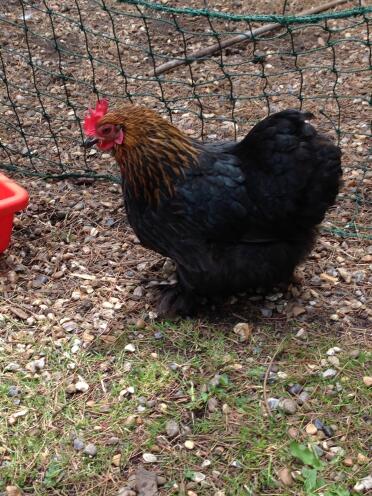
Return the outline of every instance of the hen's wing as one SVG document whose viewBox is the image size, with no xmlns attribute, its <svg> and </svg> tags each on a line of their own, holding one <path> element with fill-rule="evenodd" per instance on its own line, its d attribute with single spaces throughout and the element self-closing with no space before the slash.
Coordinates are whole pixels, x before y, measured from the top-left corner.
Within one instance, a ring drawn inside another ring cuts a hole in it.
<svg viewBox="0 0 372 496">
<path fill-rule="evenodd" d="M 246 178 L 247 192 L 251 201 L 257 206 L 264 222 L 268 222 L 281 229 L 305 228 L 313 227 L 322 221 L 326 211 L 334 202 L 338 191 L 341 174 L 341 151 L 328 138 L 317 133 L 313 126 L 306 121 L 313 115 L 295 110 L 287 110 L 273 115 L 263 120 L 253 128 L 243 141 L 238 144 L 236 152 L 241 161 Z"/>
<path fill-rule="evenodd" d="M 227 245 L 247 241 L 264 240 L 272 236 L 269 228 L 260 221 L 256 223 L 256 218 L 260 218 L 256 205 L 248 199 L 245 174 L 242 169 L 240 160 L 233 152 L 236 144 L 219 144 L 200 147 L 199 166 L 185 170 L 185 177 L 176 184 L 174 195 L 162 199 L 158 208 L 147 207 L 130 220 L 140 239 L 144 245 L 176 260 L 185 259 L 185 254 L 190 266 L 194 264 L 198 267 L 206 261 L 211 244 L 217 243 Z"/>
<path fill-rule="evenodd" d="M 199 167 L 187 171 L 186 180 L 178 185 L 175 196 L 169 201 L 175 216 L 181 221 L 182 227 L 189 234 L 194 233 L 212 241 L 225 241 L 239 238 L 246 227 L 248 213 L 247 202 L 247 193 L 244 174 L 241 168 L 241 161 L 234 155 L 229 153 L 230 145 L 219 145 L 215 146 L 204 147 L 199 158 Z"/>
</svg>

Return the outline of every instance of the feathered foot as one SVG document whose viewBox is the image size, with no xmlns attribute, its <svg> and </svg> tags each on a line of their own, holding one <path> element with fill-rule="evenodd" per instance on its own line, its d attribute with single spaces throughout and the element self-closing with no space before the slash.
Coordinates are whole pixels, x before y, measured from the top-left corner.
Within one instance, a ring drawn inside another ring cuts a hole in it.
<svg viewBox="0 0 372 496">
<path fill-rule="evenodd" d="M 196 311 L 196 304 L 195 297 L 191 294 L 183 290 L 179 283 L 170 287 L 169 286 L 162 289 L 157 308 L 157 312 L 160 317 L 171 318 L 178 316 L 185 317 L 190 316 Z"/>
</svg>

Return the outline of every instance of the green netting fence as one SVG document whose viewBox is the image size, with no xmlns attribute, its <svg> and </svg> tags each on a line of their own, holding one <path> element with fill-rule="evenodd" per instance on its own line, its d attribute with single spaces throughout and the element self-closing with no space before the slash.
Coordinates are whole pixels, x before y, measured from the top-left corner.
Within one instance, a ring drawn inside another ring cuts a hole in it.
<svg viewBox="0 0 372 496">
<path fill-rule="evenodd" d="M 82 149 L 82 121 L 86 108 L 99 97 L 107 97 L 112 105 L 125 100 L 157 110 L 193 137 L 205 140 L 234 139 L 242 137 L 254 123 L 273 112 L 287 108 L 302 108 L 315 113 L 317 127 L 335 138 L 343 149 L 346 187 L 341 197 L 346 213 L 330 228 L 335 234 L 369 238 L 367 186 L 368 180 L 368 141 L 370 137 L 370 77 L 371 65 L 370 20 L 372 9 L 363 1 L 334 0 L 326 4 L 307 1 L 279 0 L 250 2 L 234 0 L 182 0 L 153 2 L 140 0 L 68 0 L 59 2 L 50 0 L 9 0 L 0 5 L 0 168 L 13 172 L 55 179 L 81 177 L 117 180 L 117 170 L 110 156 Z"/>
</svg>

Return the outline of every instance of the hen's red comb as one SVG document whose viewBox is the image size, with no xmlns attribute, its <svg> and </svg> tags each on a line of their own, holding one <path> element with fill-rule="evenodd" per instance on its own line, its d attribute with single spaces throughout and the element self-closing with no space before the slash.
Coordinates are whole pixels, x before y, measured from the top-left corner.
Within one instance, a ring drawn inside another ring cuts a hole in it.
<svg viewBox="0 0 372 496">
<path fill-rule="evenodd" d="M 107 113 L 109 105 L 108 99 L 97 100 L 96 109 L 90 108 L 86 114 L 84 121 L 84 126 L 83 126 L 85 134 L 92 137 L 96 136 L 96 125 L 99 120 Z"/>
</svg>

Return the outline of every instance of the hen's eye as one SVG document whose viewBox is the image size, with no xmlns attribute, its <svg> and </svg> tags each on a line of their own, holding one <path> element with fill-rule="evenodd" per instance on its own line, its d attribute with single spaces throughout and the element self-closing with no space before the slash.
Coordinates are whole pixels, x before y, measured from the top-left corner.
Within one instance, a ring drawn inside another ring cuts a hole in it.
<svg viewBox="0 0 372 496">
<path fill-rule="evenodd" d="M 105 127 L 101 129 L 101 133 L 104 135 L 108 135 L 111 131 L 111 127 Z"/>
</svg>

